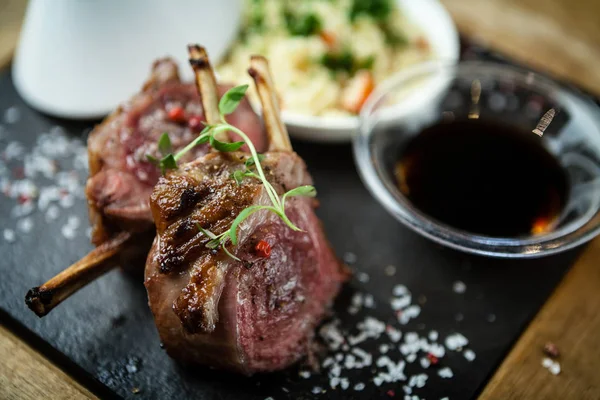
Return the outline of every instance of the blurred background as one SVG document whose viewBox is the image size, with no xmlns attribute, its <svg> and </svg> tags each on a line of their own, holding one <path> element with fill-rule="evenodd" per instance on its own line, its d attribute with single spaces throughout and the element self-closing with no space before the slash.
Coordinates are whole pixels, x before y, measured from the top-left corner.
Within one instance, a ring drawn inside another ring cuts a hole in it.
<svg viewBox="0 0 600 400">
<path fill-rule="evenodd" d="M 596 93 L 600 93 L 600 49 L 600 25 L 597 20 L 600 13 L 600 2 L 591 0 L 442 0 L 458 26 L 461 33 L 480 40 L 497 50 L 507 53 L 511 57 L 532 67 L 569 80 L 578 85 Z M 11 55 L 16 44 L 27 0 L 0 0 L 0 65 L 4 65 Z M 549 63 L 542 60 L 555 59 L 561 62 Z"/>
</svg>

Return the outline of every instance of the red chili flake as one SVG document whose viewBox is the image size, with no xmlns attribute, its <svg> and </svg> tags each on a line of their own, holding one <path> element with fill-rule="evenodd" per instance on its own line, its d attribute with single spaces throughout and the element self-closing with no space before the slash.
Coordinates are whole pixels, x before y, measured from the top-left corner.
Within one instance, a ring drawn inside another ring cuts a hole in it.
<svg viewBox="0 0 600 400">
<path fill-rule="evenodd" d="M 18 200 L 19 204 L 24 204 L 30 201 L 31 199 L 27 195 L 21 194 L 20 196 L 19 194 Z"/>
<path fill-rule="evenodd" d="M 192 131 L 197 132 L 201 131 L 203 128 L 203 120 L 202 116 L 196 115 L 192 115 L 188 120 L 188 126 Z"/>
<path fill-rule="evenodd" d="M 387 394 L 390 397 L 394 397 L 395 395 L 395 391 L 393 390 L 389 390 L 388 389 Z"/>
<path fill-rule="evenodd" d="M 267 241 L 262 240 L 260 241 L 259 241 L 255 247 L 256 252 L 260 257 L 264 257 L 267 258 L 270 256 L 271 252 L 271 247 Z"/>
<path fill-rule="evenodd" d="M 180 122 L 185 120 L 185 112 L 183 108 L 179 106 L 176 106 L 171 108 L 168 112 L 168 118 L 173 121 L 176 122 Z"/>
<path fill-rule="evenodd" d="M 437 357 L 431 353 L 428 353 L 427 356 L 432 365 L 436 365 L 439 361 L 438 357 Z"/>
</svg>

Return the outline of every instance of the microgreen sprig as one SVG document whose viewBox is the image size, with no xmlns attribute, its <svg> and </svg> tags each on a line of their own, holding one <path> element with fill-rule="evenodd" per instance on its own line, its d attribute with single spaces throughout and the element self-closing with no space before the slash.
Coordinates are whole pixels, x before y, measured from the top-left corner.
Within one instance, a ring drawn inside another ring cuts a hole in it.
<svg viewBox="0 0 600 400">
<path fill-rule="evenodd" d="M 245 143 L 250 151 L 250 157 L 244 162 L 244 169 L 234 171 L 231 176 L 239 186 L 245 178 L 257 179 L 262 183 L 271 202 L 271 205 L 252 205 L 242 210 L 233 221 L 229 229 L 217 235 L 197 224 L 198 230 L 209 239 L 205 247 L 215 250 L 221 247 L 228 256 L 239 261 L 239 258 L 232 254 L 227 248 L 228 241 L 234 246 L 238 244 L 237 229 L 242 222 L 251 215 L 261 210 L 267 210 L 276 214 L 287 226 L 296 231 L 302 231 L 288 217 L 285 212 L 285 205 L 286 199 L 296 196 L 315 197 L 317 192 L 312 185 L 300 186 L 290 190 L 280 197 L 270 182 L 266 178 L 261 163 L 265 156 L 258 153 L 249 137 L 241 130 L 227 122 L 225 117 L 236 110 L 248 89 L 248 85 L 241 85 L 228 90 L 221 98 L 219 103 L 220 123 L 206 125 L 197 138 L 175 154 L 172 153 L 172 147 L 168 134 L 164 133 L 160 138 L 158 144 L 158 150 L 162 157 L 160 160 L 148 155 L 148 160 L 158 166 L 164 175 L 168 169 L 177 169 L 177 162 L 188 152 L 200 144 L 208 143 L 217 150 L 223 152 L 238 151 Z M 233 132 L 240 136 L 243 140 L 230 143 L 217 140 L 219 134 L 228 131 Z"/>
</svg>

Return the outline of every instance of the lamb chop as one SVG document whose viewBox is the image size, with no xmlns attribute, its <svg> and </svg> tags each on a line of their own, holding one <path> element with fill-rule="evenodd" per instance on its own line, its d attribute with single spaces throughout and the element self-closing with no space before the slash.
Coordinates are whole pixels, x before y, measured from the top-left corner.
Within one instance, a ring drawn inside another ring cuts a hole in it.
<svg viewBox="0 0 600 400">
<path fill-rule="evenodd" d="M 83 258 L 41 286 L 31 289 L 26 296 L 26 304 L 40 317 L 45 315 L 61 302 L 82 287 L 117 265 L 141 269 L 155 235 L 155 229 L 148 201 L 153 187 L 159 179 L 159 170 L 147 160 L 146 154 L 158 156 L 159 151 L 157 143 L 163 132 L 169 132 L 173 149 L 178 150 L 184 147 L 202 130 L 206 112 L 201 105 L 201 99 L 194 84 L 181 82 L 176 64 L 169 58 L 155 61 L 150 77 L 140 92 L 119 108 L 94 129 L 88 140 L 88 147 L 90 175 L 86 188 L 92 230 L 92 241 L 96 248 Z M 247 132 L 258 149 L 265 150 L 266 143 L 259 118 L 253 111 L 248 102 L 244 101 L 230 118 L 231 123 Z M 206 153 L 210 148 L 206 145 L 194 148 L 182 161 L 191 160 Z M 219 86 L 216 90 L 222 94 L 229 86 Z M 216 88 L 215 78 L 211 75 L 212 86 Z"/>
<path fill-rule="evenodd" d="M 169 355 L 177 359 L 249 374 L 283 369 L 307 354 L 315 329 L 347 276 L 346 270 L 334 255 L 315 213 L 316 200 L 308 197 L 285 197 L 295 193 L 306 193 L 312 180 L 303 161 L 292 149 L 286 130 L 279 117 L 279 109 L 267 61 L 262 57 L 251 58 L 250 73 L 255 82 L 261 103 L 269 145 L 262 161 L 255 154 L 242 151 L 212 152 L 167 173 L 154 188 L 150 202 L 158 234 L 146 261 L 145 280 L 149 301 L 161 340 Z M 192 59 L 202 94 L 209 90 L 202 76 L 209 66 L 199 53 Z M 224 120 L 216 113 L 207 115 L 208 123 L 216 126 Z M 281 200 L 284 215 L 273 212 L 276 202 L 273 195 Z M 206 109 L 218 109 L 216 103 Z"/>
</svg>

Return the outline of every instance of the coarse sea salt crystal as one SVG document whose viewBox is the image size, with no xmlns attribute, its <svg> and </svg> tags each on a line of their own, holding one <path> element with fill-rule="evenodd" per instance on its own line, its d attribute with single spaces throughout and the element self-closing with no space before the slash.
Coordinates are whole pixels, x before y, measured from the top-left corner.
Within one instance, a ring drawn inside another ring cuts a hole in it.
<svg viewBox="0 0 600 400">
<path fill-rule="evenodd" d="M 397 285 L 395 285 L 393 289 L 393 295 L 396 296 L 402 296 L 410 293 L 407 288 L 406 286 L 399 284 Z"/>
<path fill-rule="evenodd" d="M 380 353 L 384 354 L 388 352 L 389 350 L 389 345 L 385 344 L 381 344 L 379 347 L 379 349 Z"/>
<path fill-rule="evenodd" d="M 359 292 L 354 294 L 351 300 L 351 304 L 356 307 L 361 307 L 363 304 L 363 297 L 362 293 Z"/>
<path fill-rule="evenodd" d="M 438 371 L 438 374 L 441 378 L 448 379 L 453 377 L 453 373 L 451 369 L 448 367 L 444 367 Z"/>
<path fill-rule="evenodd" d="M 449 397 L 444 397 L 439 400 L 449 400 Z"/>
<path fill-rule="evenodd" d="M 71 217 L 70 215 L 67 221 L 67 224 L 71 227 L 75 229 L 79 227 L 80 225 L 80 221 L 79 217 L 72 215 Z"/>
<path fill-rule="evenodd" d="M 549 371 L 554 375 L 556 375 L 560 374 L 561 370 L 560 364 L 558 362 L 554 362 L 552 366 L 549 367 Z"/>
<path fill-rule="evenodd" d="M 468 339 L 466 337 L 459 333 L 455 333 L 455 334 L 450 335 L 445 339 L 445 343 L 446 347 L 450 350 L 456 350 L 461 348 L 465 346 L 469 343 Z"/>
<path fill-rule="evenodd" d="M 415 353 L 411 353 L 406 356 L 406 361 L 410 363 L 412 363 L 416 360 L 417 356 L 417 354 Z"/>
<path fill-rule="evenodd" d="M 548 368 L 553 365 L 553 361 L 549 358 L 544 358 L 542 361 L 542 366 L 545 366 L 543 367 Z"/>
<path fill-rule="evenodd" d="M 357 274 L 357 279 L 362 283 L 368 283 L 370 278 L 368 274 L 364 272 L 361 272 Z"/>
<path fill-rule="evenodd" d="M 354 385 L 354 390 L 356 391 L 360 391 L 364 390 L 365 386 L 365 384 L 361 382 L 358 383 Z"/>
<path fill-rule="evenodd" d="M 357 255 L 351 252 L 346 252 L 345 254 L 344 252 L 343 258 L 344 262 L 348 264 L 354 264 L 357 260 Z"/>
<path fill-rule="evenodd" d="M 61 233 L 66 239 L 71 240 L 75 238 L 76 236 L 76 228 L 74 228 L 68 225 L 64 225 L 61 229 Z"/>
<path fill-rule="evenodd" d="M 375 303 L 374 298 L 371 294 L 367 294 L 364 298 L 364 307 L 374 309 L 375 307 Z"/>
<path fill-rule="evenodd" d="M 16 237 L 15 233 L 12 229 L 8 229 L 8 228 L 3 230 L 3 237 L 5 241 L 9 243 L 13 243 L 16 239 Z"/>
<path fill-rule="evenodd" d="M 392 265 L 389 265 L 385 267 L 384 271 L 387 276 L 394 276 L 396 273 L 396 267 Z"/>
<path fill-rule="evenodd" d="M 475 352 L 473 350 L 469 349 L 468 349 L 464 351 L 463 355 L 466 360 L 471 361 L 475 360 L 476 356 Z"/>
<path fill-rule="evenodd" d="M 445 356 L 445 349 L 443 345 L 435 343 L 431 343 L 428 347 L 427 351 L 433 355 L 438 358 L 441 358 Z"/>
<path fill-rule="evenodd" d="M 412 388 L 410 386 L 406 385 L 405 384 L 402 388 L 405 394 L 409 395 L 412 394 Z"/>
<path fill-rule="evenodd" d="M 14 124 L 18 122 L 20 120 L 21 114 L 20 110 L 17 107 L 13 106 L 5 110 L 4 115 L 4 122 L 7 124 Z"/>
<path fill-rule="evenodd" d="M 429 340 L 434 342 L 438 339 L 439 335 L 437 331 L 433 330 L 429 332 L 428 336 Z"/>
<path fill-rule="evenodd" d="M 300 371 L 299 374 L 302 378 L 306 379 L 310 378 L 311 374 L 309 371 Z"/>
<path fill-rule="evenodd" d="M 45 217 L 46 222 L 51 222 L 57 219 L 60 213 L 59 209 L 56 205 L 53 205 L 49 206 L 46 212 Z"/>
<path fill-rule="evenodd" d="M 399 323 L 403 325 L 407 324 L 410 320 L 419 316 L 421 311 L 421 307 L 418 305 L 412 305 L 403 310 L 401 314 L 399 315 L 398 319 Z"/>
<path fill-rule="evenodd" d="M 456 293 L 462 294 L 463 293 L 466 291 L 466 285 L 464 282 L 460 281 L 457 281 L 453 283 L 453 291 Z"/>
<path fill-rule="evenodd" d="M 342 390 L 347 390 L 349 386 L 349 382 L 348 378 L 342 378 L 340 382 L 340 386 Z"/>
<path fill-rule="evenodd" d="M 318 394 L 322 392 L 324 390 L 321 388 L 322 387 L 316 386 L 312 388 L 312 393 L 314 394 Z"/>
<path fill-rule="evenodd" d="M 24 147 L 19 142 L 15 141 L 10 141 L 6 146 L 4 152 L 4 158 L 8 161 L 20 158 L 24 153 Z"/>
<path fill-rule="evenodd" d="M 32 230 L 34 223 L 33 225 L 33 220 L 29 217 L 21 219 L 17 222 L 17 229 L 22 232 L 24 233 L 28 233 Z"/>
<path fill-rule="evenodd" d="M 388 326 L 386 329 L 386 333 L 387 333 L 389 337 L 392 342 L 397 343 L 402 337 L 402 332 L 397 329 L 391 326 Z"/>
<path fill-rule="evenodd" d="M 431 362 L 428 358 L 424 357 L 423 357 L 421 358 L 420 359 L 420 363 L 422 368 L 426 369 L 430 367 Z"/>
<path fill-rule="evenodd" d="M 338 377 L 331 377 L 330 380 L 329 384 L 332 389 L 335 389 L 338 385 L 340 382 L 340 378 Z"/>
<path fill-rule="evenodd" d="M 412 301 L 411 295 L 410 294 L 406 294 L 399 297 L 392 298 L 391 302 L 390 303 L 392 309 L 396 311 L 404 308 L 410 305 Z"/>
</svg>

